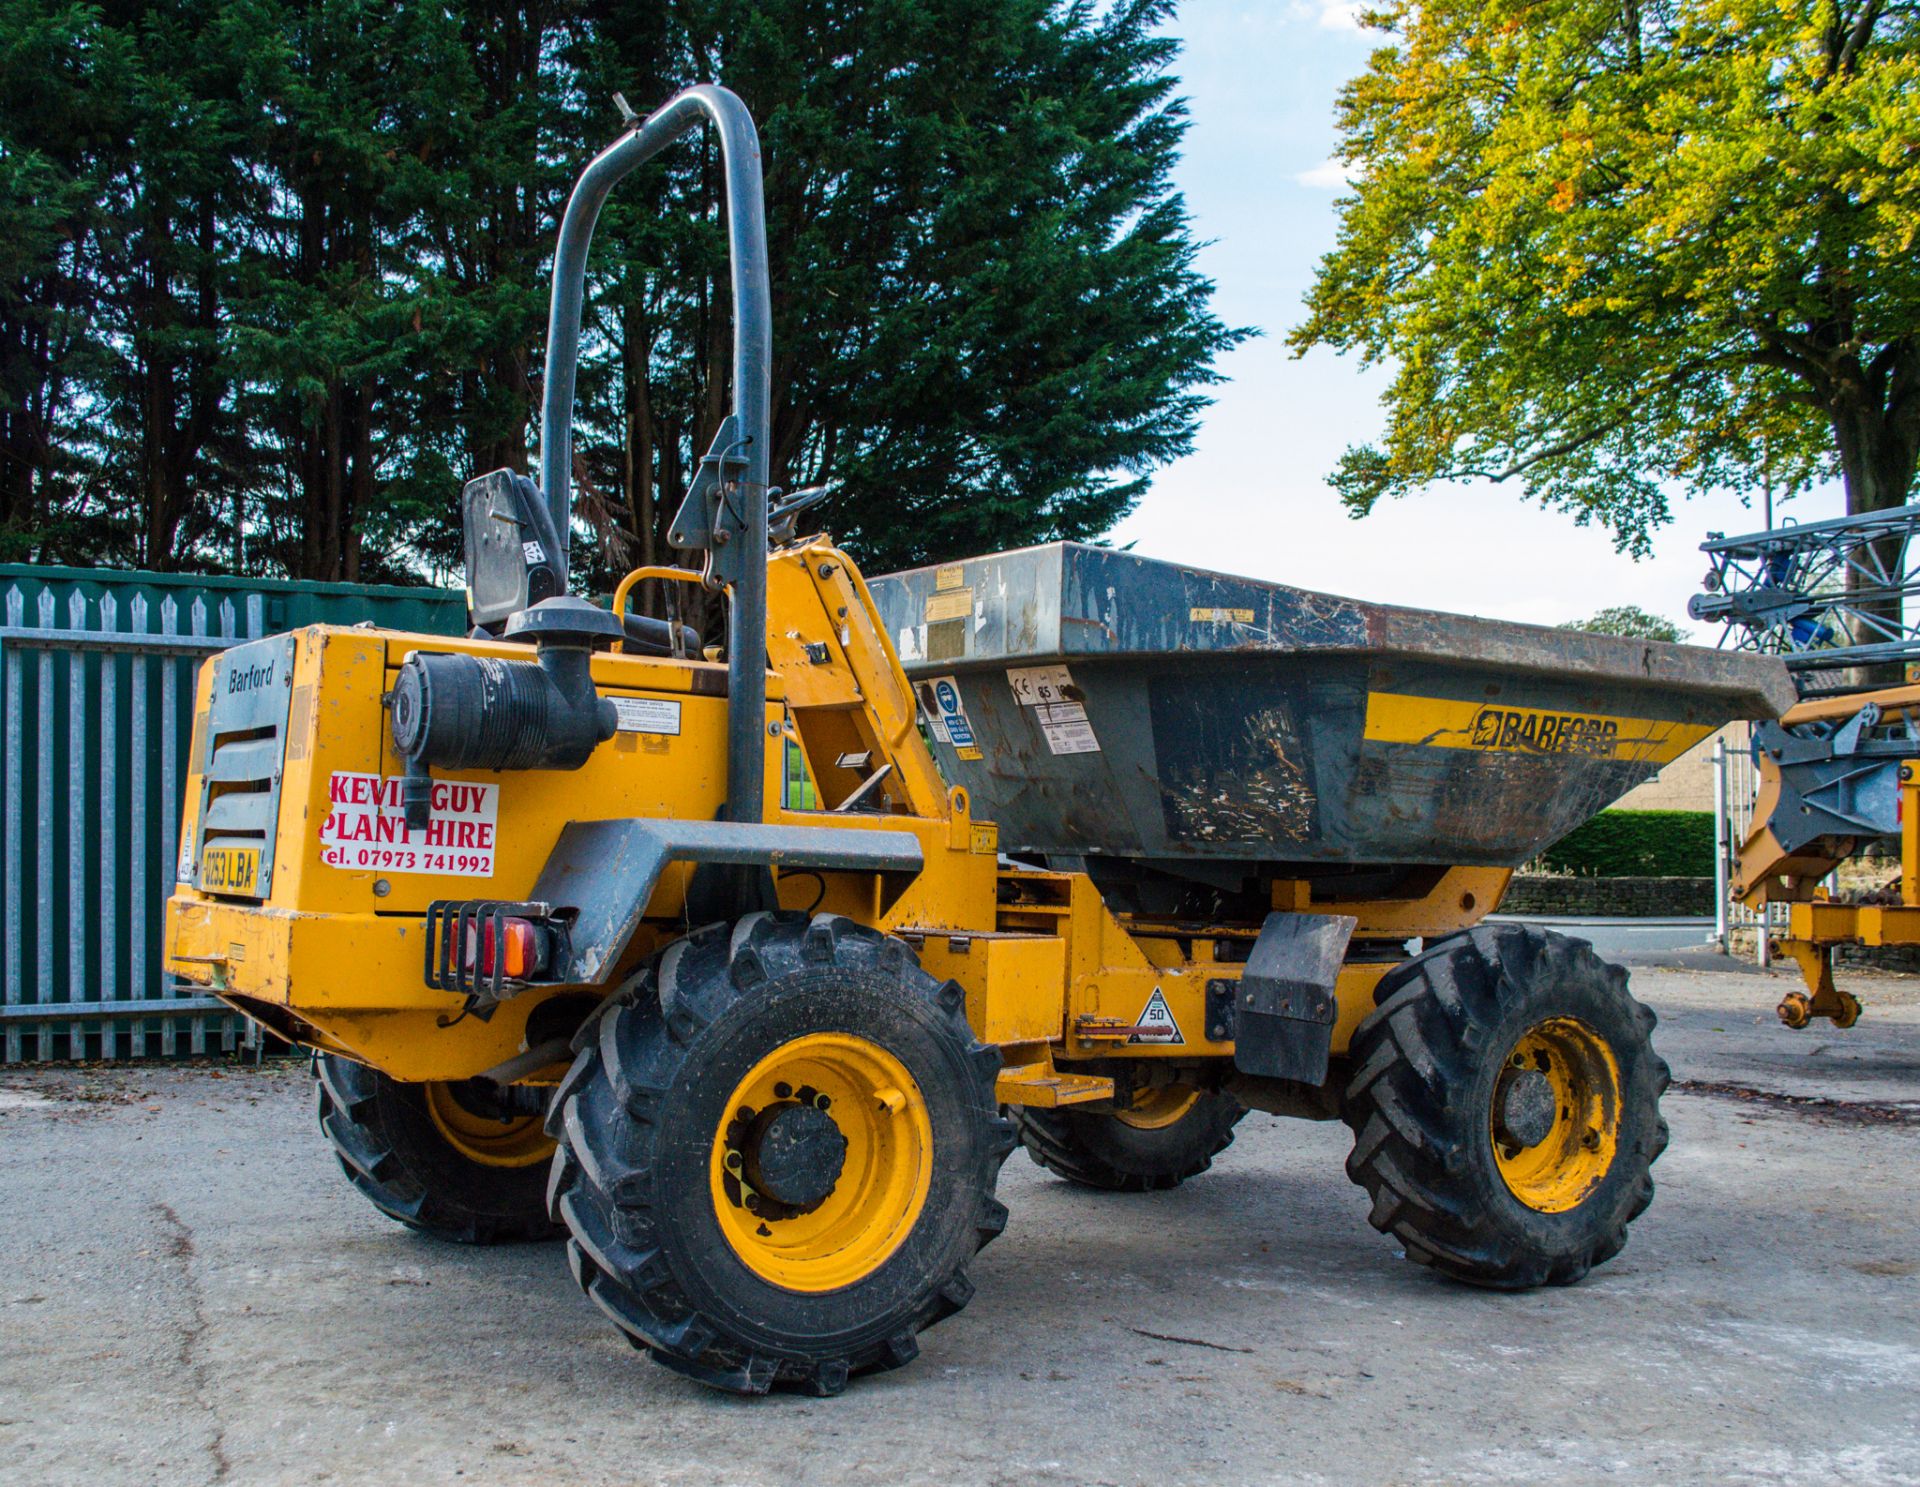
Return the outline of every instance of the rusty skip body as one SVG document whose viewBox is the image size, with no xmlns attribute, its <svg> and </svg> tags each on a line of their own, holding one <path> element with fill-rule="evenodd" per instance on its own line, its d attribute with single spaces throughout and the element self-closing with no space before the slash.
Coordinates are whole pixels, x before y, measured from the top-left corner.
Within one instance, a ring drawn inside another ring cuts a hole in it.
<svg viewBox="0 0 1920 1487">
<path fill-rule="evenodd" d="M 1118 857 L 1189 875 L 1256 860 L 1311 870 L 1419 864 L 1515 867 L 1734 717 L 1774 717 L 1794 699 L 1785 668 L 1770 658 L 1379 605 L 1073 544 L 1052 544 L 892 575 L 872 582 L 876 602 L 928 715 L 943 768 L 999 823 L 1006 849 L 1051 860 Z"/>
</svg>

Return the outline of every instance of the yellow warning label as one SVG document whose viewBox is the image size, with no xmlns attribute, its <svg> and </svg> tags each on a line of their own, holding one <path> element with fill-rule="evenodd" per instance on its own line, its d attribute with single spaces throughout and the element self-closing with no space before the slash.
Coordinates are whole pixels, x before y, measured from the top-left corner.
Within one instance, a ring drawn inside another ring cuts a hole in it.
<svg viewBox="0 0 1920 1487">
<path fill-rule="evenodd" d="M 1232 623 L 1253 624 L 1255 616 L 1254 610 L 1247 608 L 1194 607 L 1190 609 L 1190 623 L 1228 624 Z"/>
<path fill-rule="evenodd" d="M 961 587 L 964 583 L 964 565 L 954 564 L 936 568 L 935 586 L 936 590 L 947 590 Z"/>
<path fill-rule="evenodd" d="M 963 587 L 953 590 L 936 593 L 927 599 L 923 618 L 930 623 L 970 617 L 973 609 L 971 587 Z"/>
<path fill-rule="evenodd" d="M 997 855 L 998 841 L 998 829 L 996 823 L 977 823 L 971 823 L 971 853 L 981 855 Z"/>
<path fill-rule="evenodd" d="M 1510 753 L 1562 755 L 1660 765 L 1674 760 L 1713 731 L 1705 725 L 1570 711 L 1561 711 L 1386 693 L 1369 694 L 1365 730 L 1368 741 Z"/>
</svg>

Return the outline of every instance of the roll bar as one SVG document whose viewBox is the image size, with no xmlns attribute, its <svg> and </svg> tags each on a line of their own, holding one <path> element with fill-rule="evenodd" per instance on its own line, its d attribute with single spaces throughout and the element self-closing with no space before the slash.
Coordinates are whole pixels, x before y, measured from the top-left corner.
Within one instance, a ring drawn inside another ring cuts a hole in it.
<svg viewBox="0 0 1920 1487">
<path fill-rule="evenodd" d="M 757 822 L 763 817 L 768 535 L 767 490 L 770 439 L 771 315 L 760 150 L 755 124 L 742 101 L 726 88 L 704 84 L 681 91 L 591 161 L 577 181 L 563 214 L 555 257 L 542 412 L 541 483 L 563 546 L 569 542 L 573 414 L 587 253 L 602 206 L 615 183 L 703 121 L 715 126 L 723 159 L 734 321 L 732 405 L 669 533 L 671 547 L 705 551 L 708 582 L 732 588 L 729 628 L 728 820 Z"/>
</svg>

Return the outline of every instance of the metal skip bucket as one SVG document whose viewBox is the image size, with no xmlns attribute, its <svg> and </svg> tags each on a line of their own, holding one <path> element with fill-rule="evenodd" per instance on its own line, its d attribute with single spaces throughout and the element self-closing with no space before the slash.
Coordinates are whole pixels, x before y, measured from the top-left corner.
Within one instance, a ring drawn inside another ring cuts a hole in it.
<svg viewBox="0 0 1920 1487">
<path fill-rule="evenodd" d="M 1771 658 L 1380 605 L 1208 572 L 1080 544 L 1050 544 L 885 576 L 870 588 L 921 703 L 944 771 L 971 792 L 975 814 L 999 822 L 1003 850 L 1046 857 L 1126 857 L 1177 870 L 1213 864 L 1518 866 L 1732 719 L 1775 717 L 1795 699 L 1785 667 Z"/>
</svg>

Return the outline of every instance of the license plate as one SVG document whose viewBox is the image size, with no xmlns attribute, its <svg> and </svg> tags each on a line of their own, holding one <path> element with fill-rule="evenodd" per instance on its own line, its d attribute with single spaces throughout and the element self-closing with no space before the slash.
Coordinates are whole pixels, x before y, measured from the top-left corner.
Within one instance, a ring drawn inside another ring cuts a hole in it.
<svg viewBox="0 0 1920 1487">
<path fill-rule="evenodd" d="M 208 892 L 244 895 L 256 893 L 261 852 L 259 848 L 218 847 L 206 849 L 201 862 L 201 889 Z"/>
</svg>

